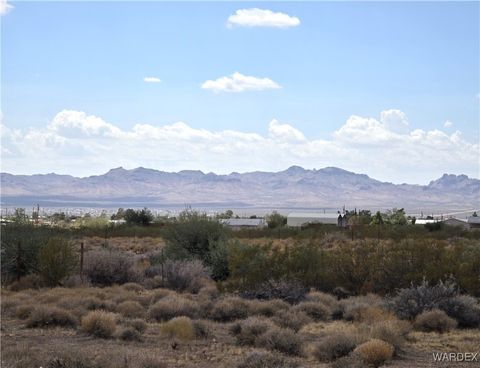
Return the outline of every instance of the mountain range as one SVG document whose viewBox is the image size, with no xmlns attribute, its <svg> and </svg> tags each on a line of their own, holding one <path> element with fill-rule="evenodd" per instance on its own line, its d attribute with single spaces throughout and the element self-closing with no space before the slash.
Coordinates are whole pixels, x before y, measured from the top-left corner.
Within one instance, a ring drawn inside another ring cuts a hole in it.
<svg viewBox="0 0 480 368">
<path fill-rule="evenodd" d="M 151 207 L 192 205 L 193 206 L 228 207 L 285 208 L 342 208 L 345 204 L 346 208 L 382 208 L 403 207 L 410 210 L 456 210 L 478 208 L 480 203 L 480 180 L 470 178 L 465 175 L 454 175 L 444 174 L 441 178 L 431 181 L 428 185 L 394 184 L 373 179 L 368 176 L 333 167 L 309 170 L 295 165 L 286 170 L 278 172 L 263 172 L 233 173 L 226 175 L 220 175 L 192 170 L 187 170 L 176 172 L 167 172 L 139 167 L 135 169 L 114 168 L 102 175 L 79 178 L 68 175 L 47 174 L 29 175 L 15 175 L 1 172 L 1 197 L 2 205 L 30 205 L 38 203 L 49 205 L 130 206 L 144 206 Z"/>
</svg>

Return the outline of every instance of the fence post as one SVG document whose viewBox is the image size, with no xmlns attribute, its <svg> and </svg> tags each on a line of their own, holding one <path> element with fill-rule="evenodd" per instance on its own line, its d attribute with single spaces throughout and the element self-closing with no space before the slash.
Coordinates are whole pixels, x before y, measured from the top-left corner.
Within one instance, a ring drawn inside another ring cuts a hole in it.
<svg viewBox="0 0 480 368">
<path fill-rule="evenodd" d="M 83 274 L 84 258 L 84 242 L 82 241 L 80 245 L 80 275 L 81 281 L 83 284 L 84 280 Z"/>
</svg>

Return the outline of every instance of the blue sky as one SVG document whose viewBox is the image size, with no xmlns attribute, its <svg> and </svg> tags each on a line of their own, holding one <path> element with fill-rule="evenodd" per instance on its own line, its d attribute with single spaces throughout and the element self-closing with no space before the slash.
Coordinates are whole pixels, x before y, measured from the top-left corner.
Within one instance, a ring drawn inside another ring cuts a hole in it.
<svg viewBox="0 0 480 368">
<path fill-rule="evenodd" d="M 3 136 L 2 170 L 16 173 L 59 172 L 80 175 L 98 174 L 116 166 L 144 166 L 168 170 L 197 168 L 207 171 L 221 172 L 282 169 L 294 164 L 309 167 L 337 166 L 395 182 L 427 182 L 445 172 L 462 173 L 478 177 L 478 167 L 480 52 L 479 3 L 355 2 L 271 2 L 149 3 L 115 2 L 12 2 L 13 8 L 1 17 L 2 107 L 4 131 Z M 266 9 L 298 20 L 298 24 L 282 27 L 229 23 L 228 19 L 240 9 Z M 237 92 L 201 88 L 206 81 L 232 77 L 234 72 L 260 80 L 266 77 L 277 88 L 258 87 Z M 234 159 L 248 152 L 247 134 L 258 134 L 265 149 L 255 153 L 266 157 L 261 160 Z M 88 131 L 88 118 L 93 116 L 121 131 L 108 138 Z M 28 164 L 32 153 L 25 146 L 32 135 L 44 143 L 41 148 L 47 163 Z M 177 158 L 159 148 L 167 140 L 177 139 L 182 151 L 193 151 L 192 156 Z M 159 140 L 146 142 L 134 132 L 138 123 L 154 128 Z M 419 146 L 408 166 L 391 164 L 398 155 L 409 156 L 409 147 Z M 226 150 L 233 143 L 221 134 L 229 130 L 244 134 L 236 142 L 237 150 Z M 164 131 L 177 122 L 184 122 L 183 131 L 173 138 Z M 151 147 L 147 159 L 133 159 L 140 147 Z M 114 146 L 123 144 L 128 135 L 130 151 L 115 151 Z M 186 128 L 212 135 L 184 135 Z M 69 110 L 75 117 L 64 117 L 59 123 L 58 113 Z M 426 170 L 424 160 L 440 159 L 443 163 L 435 163 Z M 267 158 L 269 149 L 284 150 L 279 155 Z M 369 140 L 360 135 L 366 131 L 379 135 Z M 161 83 L 146 83 L 144 77 L 157 77 Z M 449 161 L 438 155 L 438 144 L 446 157 L 457 155 Z M 89 137 L 72 134 L 72 126 Z M 381 118 L 382 111 L 392 117 L 389 122 Z M 388 156 L 384 163 L 373 156 Z M 289 134 L 301 140 L 293 144 Z M 352 115 L 364 119 L 353 123 Z M 68 135 L 58 127 L 70 128 Z M 223 162 L 214 153 L 225 156 Z M 93 158 L 93 164 L 81 164 Z"/>
</svg>

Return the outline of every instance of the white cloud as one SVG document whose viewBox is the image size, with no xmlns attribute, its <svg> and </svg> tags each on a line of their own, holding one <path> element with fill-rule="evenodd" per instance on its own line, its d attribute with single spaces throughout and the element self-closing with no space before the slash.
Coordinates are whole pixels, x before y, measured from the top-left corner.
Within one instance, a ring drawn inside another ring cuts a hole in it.
<svg viewBox="0 0 480 368">
<path fill-rule="evenodd" d="M 375 178 L 397 182 L 425 183 L 445 173 L 464 173 L 473 177 L 477 176 L 479 144 L 466 141 L 459 131 L 449 134 L 443 131 L 415 129 L 402 133 L 391 131 L 389 118 L 405 116 L 400 112 L 393 114 L 390 109 L 382 113 L 379 119 L 353 115 L 327 139 L 315 139 L 307 137 L 293 125 L 273 119 L 268 125 L 268 131 L 266 135 L 236 130 L 214 131 L 194 128 L 183 122 L 163 125 L 137 124 L 130 129 L 123 129 L 98 117 L 81 111 L 63 110 L 56 115 L 49 124 L 42 128 L 32 128 L 25 131 L 0 125 L 2 148 L 2 170 L 15 173 L 41 173 L 52 172 L 85 175 L 100 174 L 120 165 L 129 168 L 141 166 L 168 171 L 178 171 L 184 169 L 196 169 L 221 173 L 261 170 L 273 171 L 282 170 L 291 165 L 300 165 L 307 168 L 335 166 L 361 173 L 365 173 Z"/>
<path fill-rule="evenodd" d="M 270 10 L 254 8 L 248 9 L 240 9 L 235 12 L 235 14 L 229 16 L 227 24 L 228 27 L 238 26 L 249 27 L 266 27 L 285 28 L 294 27 L 300 25 L 300 21 L 299 18 L 280 12 L 274 12 Z"/>
<path fill-rule="evenodd" d="M 451 121 L 447 120 L 446 122 L 445 120 L 444 126 L 445 128 L 449 128 L 453 126 L 453 123 Z"/>
<path fill-rule="evenodd" d="M 160 83 L 161 81 L 162 80 L 157 77 L 144 77 L 144 82 L 151 83 Z"/>
<path fill-rule="evenodd" d="M 270 122 L 268 131 L 270 137 L 279 141 L 290 142 L 297 142 L 301 143 L 307 141 L 303 133 L 288 124 L 282 124 L 275 119 Z"/>
<path fill-rule="evenodd" d="M 238 72 L 236 72 L 229 76 L 221 77 L 215 80 L 206 80 L 201 86 L 202 89 L 212 90 L 217 93 L 220 92 L 234 92 L 259 91 L 269 89 L 279 89 L 281 86 L 269 78 L 259 78 L 251 76 L 246 76 Z"/>
<path fill-rule="evenodd" d="M 2 16 L 6 14 L 14 8 L 15 7 L 10 4 L 8 4 L 7 0 L 0 0 L 0 15 L 2 15 Z"/>
</svg>

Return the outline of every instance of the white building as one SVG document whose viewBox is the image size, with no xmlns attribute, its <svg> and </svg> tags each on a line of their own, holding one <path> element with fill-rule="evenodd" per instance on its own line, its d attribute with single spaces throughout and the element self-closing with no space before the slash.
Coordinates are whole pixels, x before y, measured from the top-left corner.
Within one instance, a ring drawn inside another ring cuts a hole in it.
<svg viewBox="0 0 480 368">
<path fill-rule="evenodd" d="M 331 224 L 338 225 L 338 213 L 327 213 L 305 212 L 295 212 L 287 215 L 287 225 L 294 227 L 299 227 L 310 224 Z"/>
<path fill-rule="evenodd" d="M 261 218 L 250 219 L 240 218 L 232 218 L 228 219 L 221 219 L 220 222 L 225 225 L 229 227 L 234 229 L 251 228 L 261 228 L 266 226 L 266 222 L 265 219 Z"/>
</svg>

